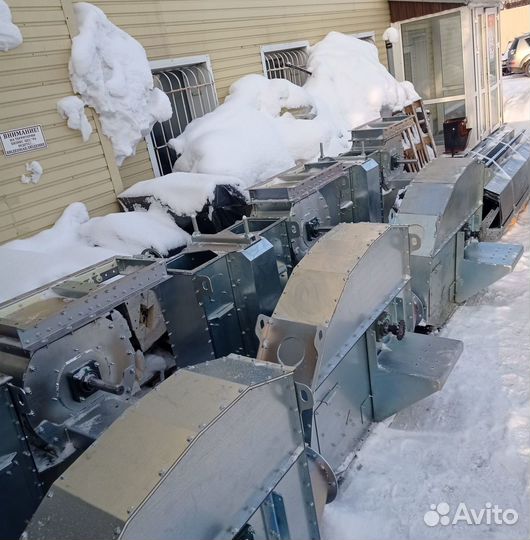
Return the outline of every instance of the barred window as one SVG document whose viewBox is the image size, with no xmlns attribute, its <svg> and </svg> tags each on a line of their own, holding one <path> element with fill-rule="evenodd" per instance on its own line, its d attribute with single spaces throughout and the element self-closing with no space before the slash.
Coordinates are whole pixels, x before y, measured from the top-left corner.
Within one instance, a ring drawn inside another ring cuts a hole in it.
<svg viewBox="0 0 530 540">
<path fill-rule="evenodd" d="M 375 31 L 367 31 L 369 32 L 365 32 L 352 34 L 353 36 L 354 37 L 372 44 L 372 45 L 376 46 L 375 35 Z"/>
<path fill-rule="evenodd" d="M 288 80 L 293 83 L 299 86 L 303 86 L 308 77 L 307 64 L 308 57 L 307 44 L 301 44 L 303 45 L 268 46 L 262 48 L 262 55 L 265 75 L 270 79 L 275 79 L 279 78 Z"/>
<path fill-rule="evenodd" d="M 168 121 L 155 123 L 151 132 L 151 144 L 149 148 L 155 174 L 162 175 L 170 173 L 173 165 L 178 156 L 167 144 L 169 140 L 180 135 L 191 121 L 204 115 L 217 107 L 218 102 L 212 73 L 206 61 L 192 64 L 170 67 L 157 68 L 153 69 L 153 77 L 155 86 L 163 91 L 169 97 L 173 111 L 173 115 Z"/>
</svg>

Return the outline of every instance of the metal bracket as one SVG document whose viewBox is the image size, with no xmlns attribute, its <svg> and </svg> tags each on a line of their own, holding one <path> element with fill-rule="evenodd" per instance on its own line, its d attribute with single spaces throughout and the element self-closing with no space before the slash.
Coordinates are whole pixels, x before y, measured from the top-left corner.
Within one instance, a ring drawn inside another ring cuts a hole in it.
<svg viewBox="0 0 530 540">
<path fill-rule="evenodd" d="M 296 394 L 297 402 L 302 425 L 303 431 L 304 441 L 307 445 L 311 445 L 313 421 L 313 416 L 314 398 L 311 389 L 305 384 L 295 382 Z"/>
<path fill-rule="evenodd" d="M 278 540 L 290 540 L 290 536 L 286 512 L 283 497 L 277 493 L 273 491 L 265 500 L 262 506 L 262 510 L 264 521 L 267 531 L 267 538 L 275 538 Z"/>
<path fill-rule="evenodd" d="M 457 271 L 455 293 L 455 301 L 459 303 L 463 302 L 486 287 L 513 271 L 523 252 L 523 246 L 516 244 L 510 244 L 483 242 L 477 242 L 471 243 L 464 247 L 460 232 L 458 233 L 457 242 Z"/>
<path fill-rule="evenodd" d="M 197 274 L 197 278 L 200 280 L 199 293 L 202 296 L 212 296 L 214 292 L 213 285 L 211 280 L 209 276 Z"/>
</svg>

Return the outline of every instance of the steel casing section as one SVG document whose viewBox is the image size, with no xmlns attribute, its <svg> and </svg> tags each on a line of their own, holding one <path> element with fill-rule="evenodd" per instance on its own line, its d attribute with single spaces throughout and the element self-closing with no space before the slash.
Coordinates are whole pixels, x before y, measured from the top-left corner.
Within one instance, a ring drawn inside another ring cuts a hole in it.
<svg viewBox="0 0 530 540">
<path fill-rule="evenodd" d="M 144 259 L 118 257 L 105 261 L 11 300 L 0 305 L 0 334 L 17 339 L 22 350 L 33 351 L 67 334 L 111 310 L 128 299 L 159 284 L 168 279 L 163 262 Z"/>
<path fill-rule="evenodd" d="M 253 204 L 260 204 L 260 201 L 270 202 L 275 201 L 288 201 L 292 203 L 297 202 L 306 197 L 318 191 L 336 179 L 344 175 L 343 169 L 338 163 L 317 162 L 294 167 L 283 172 L 274 177 L 254 185 L 249 188 L 249 193 Z"/>
<path fill-rule="evenodd" d="M 0 539 L 11 539 L 18 538 L 23 532 L 21 524 L 30 519 L 42 496 L 42 490 L 34 462 L 32 458 L 9 391 L 9 377 L 0 374 Z"/>
<path fill-rule="evenodd" d="M 337 475 L 341 475 L 349 464 L 348 458 L 359 448 L 374 418 L 374 413 L 372 405 L 368 350 L 369 346 L 364 335 L 344 354 L 342 359 L 323 381 L 314 393 L 315 408 L 314 413 L 314 427 L 312 439 L 312 444 L 330 463 Z"/>
<path fill-rule="evenodd" d="M 338 472 L 350 453 L 356 448 L 373 418 L 370 383 L 368 348 L 376 346 L 366 342 L 365 334 L 391 301 L 402 292 L 408 302 L 405 308 L 408 329 L 412 328 L 408 266 L 408 233 L 405 227 L 390 227 L 380 224 L 340 224 L 321 239 L 295 269 L 271 318 L 261 318 L 257 324 L 261 345 L 258 358 L 294 367 L 297 381 L 311 388 L 314 395 L 314 418 L 315 428 L 312 433 L 312 443 L 330 463 L 334 470 Z"/>
<path fill-rule="evenodd" d="M 273 178 L 252 186 L 249 191 L 253 208 L 252 216 L 259 218 L 287 218 L 289 239 L 295 258 L 299 261 L 316 241 L 319 229 L 327 230 L 344 220 L 349 221 L 353 219 L 353 206 L 351 181 L 348 173 L 342 165 L 334 161 L 323 161 L 295 167 L 284 172 Z M 308 227 L 316 229 L 313 236 Z"/>
<path fill-rule="evenodd" d="M 233 356 L 181 370 L 166 380 L 127 411 L 56 482 L 36 513 L 27 530 L 28 538 L 77 539 L 121 538 L 126 539 L 231 538 L 250 520 L 258 525 L 260 506 L 274 490 L 283 498 L 291 538 L 318 538 L 317 520 L 309 478 L 292 375 L 279 367 Z"/>
<path fill-rule="evenodd" d="M 407 228 L 403 227 L 391 227 L 381 224 L 340 224 L 321 239 L 295 269 L 281 297 L 271 318 L 261 332 L 259 358 L 275 362 L 279 360 L 288 365 L 296 365 L 296 353 L 300 352 L 298 360 L 312 357 L 318 351 L 318 363 L 314 368 L 311 381 L 312 388 L 316 388 L 341 359 L 341 348 L 352 339 L 353 333 L 359 338 L 390 301 L 408 283 L 409 277 Z M 291 342 L 281 329 L 287 323 L 312 328 L 313 337 L 307 333 L 306 342 L 297 350 L 293 343 L 288 347 L 281 344 Z"/>
<path fill-rule="evenodd" d="M 211 251 L 201 251 L 193 253 L 182 253 L 166 262 L 167 270 L 172 277 L 156 289 L 165 316 L 169 339 L 177 366 L 182 367 L 206 361 L 222 355 L 243 350 L 243 345 L 226 258 Z"/>
<path fill-rule="evenodd" d="M 108 413 L 112 408 L 117 412 L 134 391 L 135 377 L 135 352 L 131 342 L 131 329 L 125 317 L 115 308 L 148 294 L 151 289 L 168 278 L 163 262 L 144 259 L 115 257 L 87 268 L 0 305 L 0 370 L 12 376 L 16 406 L 32 443 L 48 449 L 52 454 L 65 457 L 64 451 L 69 442 L 69 454 L 88 445 L 95 432 L 83 434 L 81 428 L 74 437 L 70 430 L 90 411 L 100 407 L 105 409 L 99 420 L 100 429 L 104 429 L 105 421 L 112 422 L 117 414 Z M 106 384 L 116 386 L 123 384 L 121 396 L 83 390 L 72 378 L 74 373 L 90 365 L 95 376 Z M 149 341 L 151 329 L 144 327 L 141 336 Z M 39 463 L 39 468 L 52 466 L 56 462 L 52 458 L 49 463 Z M 102 405 L 107 399 L 117 406 L 109 408 Z M 160 336 L 164 329 L 155 328 L 155 335 Z M 132 331 L 140 331 L 137 324 Z"/>
<path fill-rule="evenodd" d="M 493 177 L 487 184 L 485 190 L 485 196 L 489 197 L 496 201 L 500 208 L 500 225 L 503 229 L 512 217 L 516 214 L 528 198 L 530 183 L 530 146 L 528 143 L 519 147 L 518 152 L 508 160 L 502 164 L 502 171 L 496 171 Z"/>
<path fill-rule="evenodd" d="M 490 169 L 490 178 L 486 183 L 484 191 L 484 221 L 482 233 L 484 238 L 494 240 L 499 238 L 503 233 L 510 220 L 519 212 L 528 198 L 530 191 L 530 143 L 524 130 L 516 135 L 514 130 L 504 126 L 489 136 L 469 153 Z"/>
<path fill-rule="evenodd" d="M 382 221 L 383 204 L 381 194 L 380 175 L 378 163 L 372 159 L 368 159 L 357 164 L 350 168 L 350 172 L 354 193 L 354 217 L 353 222 L 378 222 Z M 340 155 L 339 160 L 345 162 L 348 160 L 342 159 Z"/>
<path fill-rule="evenodd" d="M 282 248 L 281 232 L 285 230 L 285 223 L 281 221 L 273 227 L 268 224 L 265 234 L 278 233 L 276 246 L 260 235 L 253 236 L 232 232 L 234 226 L 215 235 L 201 235 L 196 237 L 191 245 L 183 252 L 167 262 L 168 271 L 173 277 L 156 290 L 163 307 L 169 338 L 178 366 L 182 367 L 231 353 L 255 355 L 258 344 L 254 329 L 258 315 L 262 313 L 271 314 L 280 294 L 289 269 L 283 262 L 283 251 L 278 252 L 277 248 Z"/>
<path fill-rule="evenodd" d="M 483 165 L 470 158 L 440 158 L 430 162 L 422 169 L 408 187 L 394 222 L 403 225 L 412 225 L 412 232 L 420 236 L 421 244 L 414 252 L 414 256 L 432 256 L 472 218 L 481 208 L 486 171 Z"/>
<path fill-rule="evenodd" d="M 281 283 L 284 285 L 291 273 L 295 263 L 292 253 L 287 229 L 288 223 L 285 218 L 273 219 L 248 218 L 247 223 L 251 234 L 257 234 L 258 236 L 267 240 L 272 244 L 276 257 L 276 261 Z M 239 222 L 227 229 L 235 234 L 244 234 L 245 231 L 243 222 Z"/>
<path fill-rule="evenodd" d="M 227 259 L 240 328 L 244 354 L 255 356 L 259 343 L 255 333 L 255 327 L 257 319 L 260 314 L 272 314 L 282 290 L 282 286 L 278 272 L 276 254 L 272 245 L 265 237 L 245 249 L 227 254 Z"/>
<path fill-rule="evenodd" d="M 30 430 L 34 444 L 54 447 L 59 454 L 70 440 L 69 427 L 91 410 L 101 406 L 103 401 L 109 399 L 114 402 L 124 400 L 131 396 L 135 372 L 135 354 L 129 340 L 130 336 L 129 329 L 123 317 L 114 310 L 109 319 L 102 317 L 38 350 L 32 355 L 28 368 L 24 373 L 23 378 L 12 391 L 17 395 L 16 405 L 26 425 Z M 76 400 L 72 394 L 69 377 L 75 370 L 90 362 L 98 363 L 100 375 L 107 383 L 116 384 L 126 380 L 128 385 L 123 396 L 110 396 L 104 393 L 97 392 L 81 400 Z M 102 417 L 99 423 L 104 424 Z"/>
<path fill-rule="evenodd" d="M 377 165 L 377 181 L 368 183 L 370 190 L 370 222 L 388 222 L 389 213 L 396 199 L 398 190 L 408 185 L 412 177 L 409 173 L 404 173 L 403 167 L 395 163 L 396 159 L 401 161 L 404 157 L 403 144 L 403 133 L 414 128 L 414 121 L 411 116 L 402 115 L 390 117 L 384 117 L 368 123 L 351 131 L 352 139 L 352 145 L 351 150 L 338 156 L 339 161 L 358 160 L 375 161 Z"/>
<path fill-rule="evenodd" d="M 457 234 L 467 223 L 473 231 L 479 231 L 483 188 L 486 171 L 483 165 L 470 158 L 440 158 L 429 163 L 410 184 L 398 212 L 393 219 L 393 223 L 409 226 L 412 241 L 411 250 L 411 263 L 412 287 L 424 306 L 426 323 L 436 326 L 441 326 L 455 309 L 456 251 Z"/>
<path fill-rule="evenodd" d="M 246 219 L 214 235 L 193 234 L 191 244 L 183 252 L 181 257 L 191 257 L 198 258 L 214 254 L 225 259 L 235 308 L 239 324 L 242 345 L 236 349 L 221 351 L 227 354 L 231 352 L 255 356 L 257 350 L 258 342 L 254 331 L 257 319 L 261 313 L 271 315 L 292 267 L 292 261 L 285 249 L 286 233 L 285 220 L 261 220 L 244 218 Z M 215 325 L 208 320 L 214 348 L 220 345 L 215 340 L 223 339 L 226 322 L 218 321 Z M 218 264 L 216 258 L 208 264 Z"/>
</svg>

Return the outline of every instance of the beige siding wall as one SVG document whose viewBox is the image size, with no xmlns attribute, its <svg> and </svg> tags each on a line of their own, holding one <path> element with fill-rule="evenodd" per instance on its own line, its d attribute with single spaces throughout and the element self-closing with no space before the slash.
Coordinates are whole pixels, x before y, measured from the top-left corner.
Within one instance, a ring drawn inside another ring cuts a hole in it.
<svg viewBox="0 0 530 540">
<path fill-rule="evenodd" d="M 68 75 L 68 62 L 71 44 L 70 35 L 76 35 L 71 16 L 72 0 L 9 0 L 14 22 L 20 27 L 25 41 L 20 47 L 8 52 L 0 52 L 0 132 L 41 123 L 49 148 L 8 158 L 0 154 L 0 243 L 16 237 L 27 236 L 53 224 L 67 204 L 76 201 L 84 201 L 93 215 L 101 214 L 117 209 L 115 193 L 136 182 L 154 176 L 145 143 L 139 145 L 137 156 L 127 159 L 119 174 L 113 163 L 109 143 L 95 130 L 88 143 L 83 143 L 78 132 L 70 130 L 56 112 L 56 101 L 72 93 Z M 224 98 L 231 83 L 243 75 L 262 71 L 260 45 L 306 40 L 313 44 L 333 30 L 349 33 L 376 31 L 381 60 L 385 60 L 381 34 L 389 24 L 388 0 L 346 0 L 331 2 L 319 0 L 162 0 L 94 0 L 112 21 L 141 42 L 151 60 L 175 58 L 206 54 L 210 55 L 219 99 Z M 26 162 L 38 160 L 45 170 L 38 185 L 20 183 Z M 89 111 L 88 115 L 95 129 L 94 115 Z"/>
<path fill-rule="evenodd" d="M 500 29 L 501 35 L 500 42 L 502 53 L 506 50 L 508 42 L 512 40 L 515 37 L 530 32 L 530 5 L 527 5 L 516 8 L 500 10 Z"/>
<path fill-rule="evenodd" d="M 18 236 L 27 236 L 53 224 L 67 204 L 76 201 L 84 201 L 93 214 L 101 214 L 117 208 L 112 181 L 98 134 L 94 133 L 84 145 L 78 132 L 70 130 L 56 112 L 56 100 L 73 93 L 68 76 L 68 64 L 71 42 L 61 0 L 10 0 L 13 18 L 23 34 L 24 44 L 10 52 L 0 52 L 0 132 L 37 124 L 42 125 L 48 145 L 46 149 L 26 153 L 13 157 L 6 157 L 0 152 L 0 243 Z M 25 170 L 25 163 L 36 160 L 45 168 L 39 184 L 22 184 L 20 179 Z"/>
<path fill-rule="evenodd" d="M 332 30 L 348 33 L 375 31 L 381 59 L 387 62 L 381 37 L 384 30 L 390 23 L 387 0 L 344 0 L 340 1 L 306 0 L 94 0 L 95 4 L 102 8 L 110 19 L 141 42 L 151 60 L 165 59 L 208 54 L 211 60 L 218 95 L 221 101 L 226 95 L 229 87 L 236 79 L 246 74 L 262 72 L 260 45 L 306 40 L 314 44 Z M 136 156 L 127 160 L 120 170 L 124 186 L 129 186 L 137 181 L 152 177 L 153 173 L 146 147 L 143 142 L 138 148 Z"/>
</svg>

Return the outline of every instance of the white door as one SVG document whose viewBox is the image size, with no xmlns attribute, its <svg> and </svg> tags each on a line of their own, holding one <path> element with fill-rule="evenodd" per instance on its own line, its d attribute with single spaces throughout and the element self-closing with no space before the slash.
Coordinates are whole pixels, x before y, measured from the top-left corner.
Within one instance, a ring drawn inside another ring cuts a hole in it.
<svg viewBox="0 0 530 540">
<path fill-rule="evenodd" d="M 501 100 L 501 83 L 500 54 L 498 20 L 498 13 L 496 8 L 474 8 L 474 23 L 473 34 L 475 62 L 476 97 L 477 119 L 477 129 L 481 140 L 500 125 L 502 117 Z"/>
<path fill-rule="evenodd" d="M 486 26 L 488 84 L 490 123 L 490 127 L 492 131 L 500 126 L 502 118 L 501 97 L 501 73 L 500 48 L 499 23 L 499 16 L 497 8 L 490 8 L 485 10 Z"/>
</svg>

